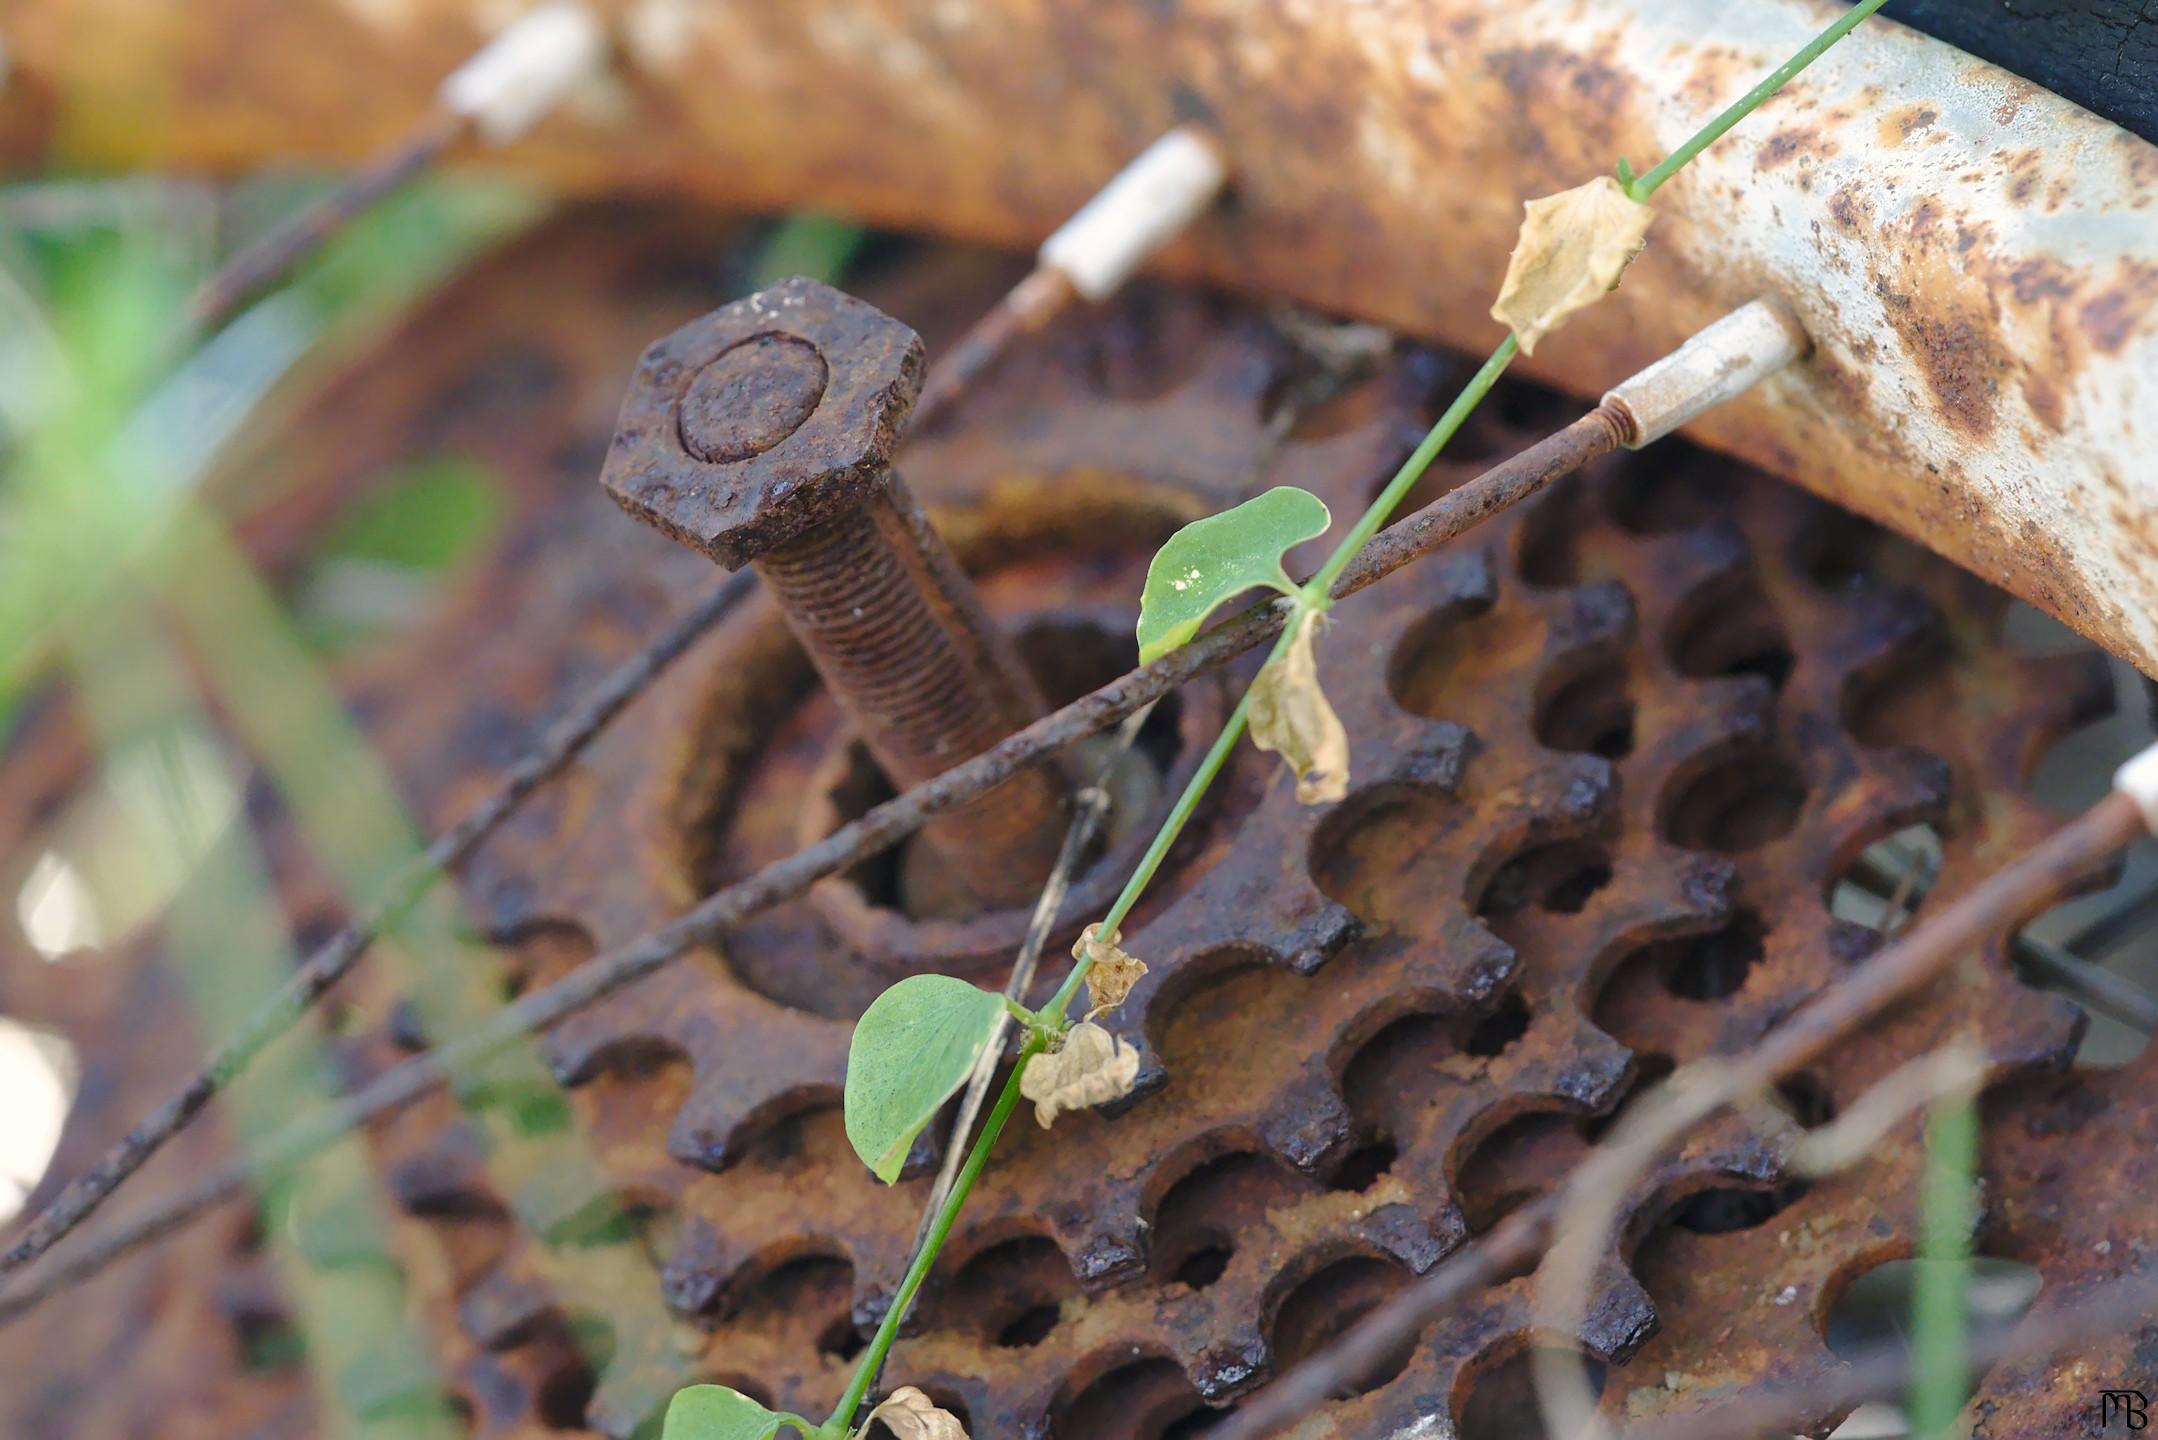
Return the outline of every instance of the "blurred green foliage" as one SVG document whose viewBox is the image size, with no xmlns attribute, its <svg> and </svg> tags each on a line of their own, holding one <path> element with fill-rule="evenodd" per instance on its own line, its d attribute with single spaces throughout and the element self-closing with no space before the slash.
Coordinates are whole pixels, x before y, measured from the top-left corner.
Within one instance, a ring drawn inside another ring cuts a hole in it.
<svg viewBox="0 0 2158 1440">
<path fill-rule="evenodd" d="M 507 492 L 480 462 L 437 456 L 385 474 L 328 525 L 279 598 L 202 489 L 230 437 L 302 360 L 386 326 L 478 252 L 541 213 L 538 197 L 512 186 L 435 178 L 409 187 L 355 222 L 292 278 L 210 335 L 189 336 L 181 317 L 212 263 L 320 193 L 308 182 L 258 180 L 222 191 L 159 179 L 53 179 L 0 188 L 0 745 L 38 692 L 65 683 L 84 701 L 100 751 L 99 773 L 38 842 L 69 877 L 84 944 L 101 950 L 155 925 L 208 1044 L 276 988 L 297 957 L 244 794 L 260 781 L 293 820 L 311 860 L 356 909 L 415 857 L 423 840 L 392 775 L 353 723 L 324 663 L 396 623 L 421 617 L 443 583 L 486 549 L 508 517 Z M 291 1321 L 243 1338 L 244 1365 L 312 1368 L 328 1434 L 435 1436 L 450 1423 L 429 1345 L 406 1313 L 365 1147 L 349 1141 L 263 1194 L 264 1233 L 294 1307 Z M 447 893 L 438 890 L 386 931 L 375 964 L 393 967 L 428 1036 L 455 1034 L 501 1001 L 500 976 Z M 491 1150 L 521 1172 L 591 1163 L 536 1052 L 490 1060 L 484 1084 L 459 1085 Z M 595 1220 L 579 1253 L 616 1250 L 609 1334 L 581 1339 L 629 1358 L 660 1404 L 686 1376 L 636 1225 L 621 1214 Z M 223 1106 L 244 1148 L 338 1088 L 317 1021 L 309 1019 L 237 1082 Z M 777 222 L 751 261 L 753 285 L 796 272 L 837 280 L 863 243 L 855 227 L 808 215 Z M 649 1291 L 649 1316 L 626 1303 L 634 1290 Z M 515 1078 L 516 1104 L 486 1099 Z M 318 1263 L 329 1231 L 339 1264 Z"/>
<path fill-rule="evenodd" d="M 370 640 L 387 627 L 421 618 L 439 588 L 467 559 L 483 552 L 501 527 L 507 506 L 504 490 L 483 464 L 467 459 L 446 457 L 399 469 L 349 506 L 331 525 L 308 559 L 293 593 L 294 618 L 309 645 L 329 655 Z"/>
<path fill-rule="evenodd" d="M 790 277 L 800 275 L 836 284 L 859 254 L 868 234 L 855 224 L 813 212 L 798 212 L 774 223 L 747 268 L 746 289 L 754 291 Z"/>
</svg>

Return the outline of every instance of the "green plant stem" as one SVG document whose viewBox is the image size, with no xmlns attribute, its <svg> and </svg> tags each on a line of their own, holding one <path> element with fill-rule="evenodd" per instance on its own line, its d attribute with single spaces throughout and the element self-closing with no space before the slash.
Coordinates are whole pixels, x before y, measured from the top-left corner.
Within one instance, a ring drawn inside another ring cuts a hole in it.
<svg viewBox="0 0 2158 1440">
<path fill-rule="evenodd" d="M 1913 1368 L 1910 1407 L 1913 1435 L 1922 1440 L 1948 1435 L 1967 1396 L 1967 1291 L 1971 1233 L 1976 1216 L 1973 1185 L 1978 1135 L 1976 1107 L 1968 1097 L 1961 1097 L 1936 1104 L 1929 1115 L 1919 1248 L 1912 1302 L 1912 1344 Z"/>
<path fill-rule="evenodd" d="M 1248 693 L 1240 700 L 1193 775 L 1096 931 L 1100 935 L 1114 934 L 1137 903 L 1246 729 L 1250 702 Z M 1077 961 L 1054 996 L 1039 1012 L 1042 1022 L 1061 1031 L 1069 1005 L 1090 968 L 1090 958 Z M 1293 625 L 1280 636 L 1271 654 L 1279 655 L 1289 641 Z"/>
<path fill-rule="evenodd" d="M 1020 1079 L 1028 1062 L 1046 1047 L 1046 1036 L 1036 1031 L 1023 1043 L 1014 1066 L 928 1234 L 919 1249 L 871 1343 L 863 1353 L 848 1388 L 832 1414 L 814 1434 L 822 1440 L 844 1440 L 874 1376 L 880 1372 L 884 1360 L 913 1301 L 950 1232 L 965 1201 L 1020 1097 Z"/>
<path fill-rule="evenodd" d="M 1270 661 L 1286 650 L 1304 613 L 1329 609 L 1331 586 L 1375 533 L 1379 530 L 1495 384 L 1519 352 L 1514 335 L 1507 334 L 1320 567 L 1294 594 L 1295 609 L 1269 656 Z M 1243 734 L 1248 722 L 1249 693 L 1240 701 L 1099 927 L 1102 934 L 1115 932 L 1136 905 Z M 1083 959 L 1076 963 L 1057 993 L 1041 1013 L 1046 1022 L 1060 1025 L 1092 962 Z"/>
<path fill-rule="evenodd" d="M 1886 0 L 1860 0 L 1736 102 L 1726 108 L 1651 170 L 1626 182 L 1627 194 L 1638 203 L 1645 202 L 1658 188 L 1692 161 L 1698 154 L 1751 113 L 1844 36 L 1883 5 Z"/>
<path fill-rule="evenodd" d="M 1518 341 L 1510 332 L 1479 368 L 1324 563 L 1300 589 L 1305 605 L 1323 610 L 1330 602 L 1331 587 L 1369 540 L 1388 522 L 1394 511 L 1497 382 L 1518 353 Z"/>
<path fill-rule="evenodd" d="M 1036 1015 L 1044 1028 L 1032 1030 L 944 1205 L 909 1268 L 891 1308 L 863 1356 L 841 1404 L 817 1433 L 820 1440 L 845 1440 L 852 1419 L 884 1361 L 909 1306 L 935 1260 L 1018 1098 L 1021 1076 L 1028 1062 L 1067 1026 L 1066 1014 L 1092 963 L 1084 958 L 1076 962 L 1054 996 Z M 1510 332 L 1492 352 L 1324 563 L 1292 596 L 1293 611 L 1268 660 L 1284 653 L 1304 613 L 1329 609 L 1333 584 L 1395 510 L 1518 355 L 1518 341 Z M 1646 175 L 1627 179 L 1628 194 L 1640 203 L 1886 1 L 1861 0 Z M 1250 695 L 1242 697 L 1098 928 L 1101 935 L 1116 932 L 1138 903 L 1248 726 Z M 1961 1352 L 1961 1270 L 1958 1266 L 1955 1291 L 1958 1356 Z M 1968 1163 L 1964 1167 L 1964 1204 L 1968 1205 Z M 1960 1406 L 1961 1371 L 1953 1377 Z"/>
</svg>

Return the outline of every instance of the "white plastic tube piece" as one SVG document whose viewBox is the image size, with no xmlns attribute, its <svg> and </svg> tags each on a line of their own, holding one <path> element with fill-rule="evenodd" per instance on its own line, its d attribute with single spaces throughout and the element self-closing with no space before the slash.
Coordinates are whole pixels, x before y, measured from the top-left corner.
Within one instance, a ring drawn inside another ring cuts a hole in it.
<svg viewBox="0 0 2158 1440">
<path fill-rule="evenodd" d="M 482 138 L 492 144 L 505 144 L 520 138 L 580 82 L 599 72 L 606 60 L 606 32 L 596 16 L 578 0 L 552 0 L 519 17 L 441 83 L 437 96 L 445 108 L 467 119 Z"/>
<path fill-rule="evenodd" d="M 1745 305 L 1693 335 L 1677 349 L 1606 393 L 1602 402 L 1631 418 L 1633 433 L 1626 446 L 1636 450 L 1661 438 L 1708 410 L 1736 396 L 1806 353 L 1810 342 L 1795 317 L 1780 300 L 1766 296 Z"/>
<path fill-rule="evenodd" d="M 1213 142 L 1190 125 L 1166 133 L 1146 149 L 1043 243 L 1038 256 L 1040 263 L 1063 274 L 1082 298 L 1096 304 L 1112 295 L 1154 251 L 1186 227 L 1217 196 L 1227 177 L 1226 164 Z"/>
<path fill-rule="evenodd" d="M 2114 789 L 2136 802 L 2151 832 L 2158 836 L 2158 744 L 2153 744 L 2129 760 L 2117 770 L 2114 780 Z"/>
</svg>

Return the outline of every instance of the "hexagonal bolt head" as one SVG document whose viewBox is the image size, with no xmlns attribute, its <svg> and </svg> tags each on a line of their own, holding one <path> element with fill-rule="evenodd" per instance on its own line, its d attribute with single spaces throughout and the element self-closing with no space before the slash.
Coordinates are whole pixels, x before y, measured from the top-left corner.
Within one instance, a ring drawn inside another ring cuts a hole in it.
<svg viewBox="0 0 2158 1440">
<path fill-rule="evenodd" d="M 796 278 L 725 307 L 657 342 L 642 357 L 603 471 L 603 486 L 626 510 L 732 569 L 753 563 L 830 691 L 896 788 L 917 784 L 995 743 L 1045 709 L 1038 686 L 890 465 L 899 430 L 922 386 L 922 347 L 914 333 L 871 307 L 816 282 Z M 1063 841 L 1065 788 L 1061 774 L 1033 768 L 931 823 L 923 837 L 943 863 L 914 872 L 933 878 L 926 907 L 940 911 L 1025 903 L 1046 875 Z"/>
<path fill-rule="evenodd" d="M 796 277 L 723 307 L 652 344 L 640 359 L 602 472 L 603 487 L 629 513 L 694 547 L 731 570 L 859 505 L 881 485 L 924 378 L 923 346 L 914 331 L 865 303 L 818 282 Z"/>
</svg>

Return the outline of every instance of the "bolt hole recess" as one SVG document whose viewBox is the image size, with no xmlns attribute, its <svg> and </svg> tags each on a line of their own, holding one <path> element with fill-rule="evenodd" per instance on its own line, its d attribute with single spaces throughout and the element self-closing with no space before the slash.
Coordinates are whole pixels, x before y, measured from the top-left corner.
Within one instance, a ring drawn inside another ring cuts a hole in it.
<svg viewBox="0 0 2158 1440">
<path fill-rule="evenodd" d="M 1056 1245 L 1043 1236 L 1022 1237 L 997 1244 L 969 1260 L 956 1277 L 945 1307 L 946 1313 L 1001 1348 L 1026 1349 L 1042 1343 L 1061 1321 L 1061 1302 L 1077 1293 L 1069 1265 Z"/>
<path fill-rule="evenodd" d="M 1369 1256 L 1356 1256 L 1333 1263 L 1296 1287 L 1284 1301 L 1272 1328 L 1277 1364 L 1286 1370 L 1324 1349 L 1409 1282 L 1407 1272 L 1397 1264 Z M 1334 1392 L 1332 1399 L 1346 1399 L 1375 1390 L 1400 1374 L 1414 1353 L 1415 1336 L 1411 1334 Z"/>
<path fill-rule="evenodd" d="M 1666 810 L 1663 829 L 1670 842 L 1688 849 L 1727 854 L 1755 849 L 1782 838 L 1796 826 L 1809 795 L 1804 776 L 1793 762 L 1775 751 L 1751 747 L 1730 754 L 1681 784 Z"/>
<path fill-rule="evenodd" d="M 1181 1283 L 1197 1291 L 1218 1281 L 1235 1255 L 1235 1236 L 1249 1230 L 1269 1211 L 1281 1209 L 1317 1192 L 1318 1183 L 1255 1152 L 1233 1152 L 1201 1165 L 1170 1187 L 1153 1213 L 1152 1272 L 1158 1283 Z"/>
<path fill-rule="evenodd" d="M 1124 673 L 1136 660 L 1133 641 L 1091 621 L 1045 618 L 1026 626 L 1014 642 L 1052 707 L 1066 704 Z M 1132 753 L 1111 780 L 1115 798 L 1108 835 L 1094 845 L 1078 867 L 1081 876 L 1149 810 L 1161 794 L 1180 749 L 1180 700 L 1174 694 L 1164 697 L 1137 735 Z M 916 835 L 848 871 L 847 878 L 873 907 L 898 911 L 911 919 L 937 918 L 914 901 L 908 877 L 912 865 L 940 863 Z M 844 768 L 828 794 L 838 822 L 852 821 L 893 796 L 895 791 L 859 742 L 850 742 Z M 1081 772 L 1091 774 L 1099 768 L 1104 742 L 1083 742 L 1073 750 Z"/>
<path fill-rule="evenodd" d="M 1632 752 L 1635 742 L 1635 704 L 1627 689 L 1627 669 L 1622 661 L 1614 660 L 1598 664 L 1565 683 L 1541 704 L 1535 718 L 1535 734 L 1539 743 L 1553 750 L 1593 754 L 1608 760 L 1620 760 Z"/>
<path fill-rule="evenodd" d="M 1554 1440 L 1544 1425 L 1533 1373 L 1541 1347 L 1521 1347 L 1494 1363 L 1476 1366 L 1464 1392 L 1456 1391 L 1455 1402 L 1459 1440 Z M 1591 1392 L 1600 1397 L 1605 1384 L 1606 1366 L 1576 1351 L 1565 1351 L 1569 1363 L 1584 1368 Z"/>
<path fill-rule="evenodd" d="M 1162 1357 L 1151 1357 L 1126 1364 L 1094 1381 L 1054 1415 L 1050 1432 L 1058 1440 L 1174 1440 L 1200 1433 L 1228 1413 L 1207 1408 L 1177 1363 Z"/>
<path fill-rule="evenodd" d="M 1578 915 L 1610 882 L 1614 873 L 1609 853 L 1600 843 L 1582 839 L 1565 839 L 1532 846 L 1513 855 L 1494 872 L 1477 899 L 1476 914 L 1501 938 L 1518 945 L 1522 928 L 1532 910 L 1554 915 Z"/>
<path fill-rule="evenodd" d="M 1827 1311 L 1823 1339 L 1836 1355 L 1848 1361 L 1872 1360 L 1885 1352 L 1908 1354 L 1912 1294 L 1921 1261 L 1906 1259 L 1888 1261 L 1863 1272 L 1845 1285 Z M 2002 1340 L 2035 1303 L 2043 1283 L 2037 1269 L 2019 1262 L 1980 1254 L 1970 1257 L 1966 1291 L 1966 1314 L 1970 1346 L 1977 1348 Z M 1980 1369 L 1969 1378 L 1974 1387 L 1984 1371 Z"/>
<path fill-rule="evenodd" d="M 1795 665 L 1795 654 L 1775 607 L 1755 579 L 1741 574 L 1724 583 L 1708 585 L 1686 605 L 1685 612 L 1669 633 L 1668 650 L 1672 665 L 1683 676 L 1706 679 L 1755 675 L 1766 681 L 1772 690 L 1781 690 Z"/>
</svg>

